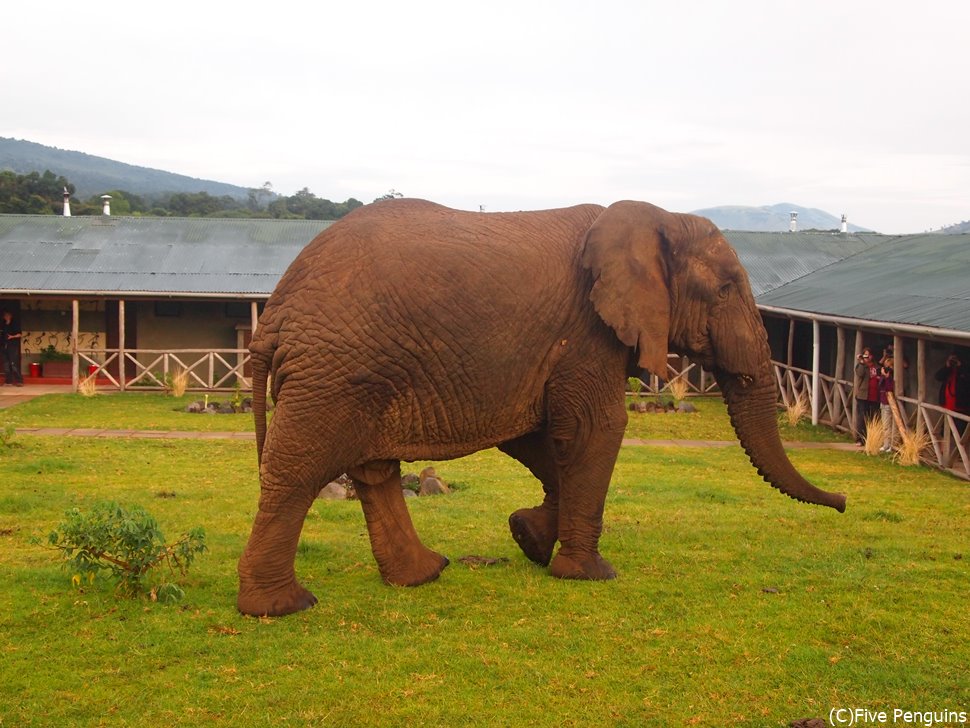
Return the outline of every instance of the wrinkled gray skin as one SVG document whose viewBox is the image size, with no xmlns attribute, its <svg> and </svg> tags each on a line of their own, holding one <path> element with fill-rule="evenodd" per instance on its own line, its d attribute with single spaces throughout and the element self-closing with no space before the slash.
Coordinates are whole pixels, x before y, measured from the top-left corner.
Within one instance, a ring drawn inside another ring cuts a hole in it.
<svg viewBox="0 0 970 728">
<path fill-rule="evenodd" d="M 421 200 L 398 200 L 362 207 L 318 236 L 293 262 L 268 302 L 251 345 L 261 486 L 259 509 L 239 570 L 238 609 L 250 615 L 282 615 L 312 606 L 317 599 L 294 578 L 294 558 L 304 517 L 321 487 L 345 471 L 355 480 L 379 571 L 388 584 L 417 585 L 435 579 L 449 561 L 421 544 L 412 526 L 400 489 L 400 461 L 450 459 L 495 446 L 523 463 L 543 484 L 544 502 L 512 513 L 509 528 L 526 556 L 563 578 L 611 579 L 616 573 L 598 551 L 605 497 L 626 424 L 624 380 L 641 366 L 664 377 L 668 350 L 688 356 L 714 372 L 729 407 L 732 423 L 755 468 L 769 483 L 794 499 L 844 510 L 844 496 L 818 490 L 799 475 L 785 456 L 776 426 L 776 394 L 765 330 L 737 256 L 711 221 L 633 201 L 539 212 L 487 214 L 455 211 Z M 265 416 L 266 379 L 271 372 L 276 411 L 268 429 Z"/>
</svg>

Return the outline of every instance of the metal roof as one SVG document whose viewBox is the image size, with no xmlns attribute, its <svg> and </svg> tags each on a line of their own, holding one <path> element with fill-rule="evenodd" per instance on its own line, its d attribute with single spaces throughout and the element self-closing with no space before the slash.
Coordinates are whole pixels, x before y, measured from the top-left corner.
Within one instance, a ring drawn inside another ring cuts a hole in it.
<svg viewBox="0 0 970 728">
<path fill-rule="evenodd" d="M 40 293 L 133 293 L 179 295 L 269 296 L 283 272 L 304 246 L 333 222 L 306 220 L 186 218 L 140 218 L 136 217 L 0 215 L 0 291 Z"/>
<path fill-rule="evenodd" d="M 107 295 L 120 293 L 175 296 L 268 297 L 290 262 L 331 221 L 256 219 L 79 217 L 0 215 L 0 293 Z M 725 231 L 747 270 L 758 304 L 800 312 L 970 332 L 970 234 L 890 236 L 873 233 L 781 233 Z"/>
<path fill-rule="evenodd" d="M 876 244 L 858 254 L 821 268 L 758 296 L 758 303 L 780 308 L 866 320 L 923 326 L 970 332 L 970 234 L 950 235 L 924 234 L 904 236 L 877 236 Z"/>
<path fill-rule="evenodd" d="M 875 234 L 786 233 L 763 232 L 724 231 L 723 234 L 735 249 L 748 273 L 753 292 L 756 297 L 832 264 L 858 254 L 884 241 L 885 237 Z"/>
</svg>

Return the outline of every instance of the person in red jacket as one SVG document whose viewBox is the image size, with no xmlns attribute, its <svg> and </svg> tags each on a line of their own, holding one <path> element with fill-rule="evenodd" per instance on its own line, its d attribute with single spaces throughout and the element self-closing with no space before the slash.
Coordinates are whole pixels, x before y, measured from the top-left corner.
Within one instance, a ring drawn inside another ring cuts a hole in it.
<svg viewBox="0 0 970 728">
<path fill-rule="evenodd" d="M 940 382 L 939 402 L 942 407 L 961 414 L 970 415 L 970 375 L 962 365 L 962 361 L 956 353 L 952 353 L 948 357 L 944 366 L 936 372 L 935 379 Z M 961 436 L 965 431 L 968 423 L 963 420 L 957 420 L 957 426 Z"/>
</svg>

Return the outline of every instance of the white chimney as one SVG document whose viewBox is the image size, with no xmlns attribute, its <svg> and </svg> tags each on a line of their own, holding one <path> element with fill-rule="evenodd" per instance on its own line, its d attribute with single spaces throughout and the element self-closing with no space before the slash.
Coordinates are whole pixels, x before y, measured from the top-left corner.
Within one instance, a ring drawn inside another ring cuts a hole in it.
<svg viewBox="0 0 970 728">
<path fill-rule="evenodd" d="M 840 232 L 843 234 L 847 233 L 847 215 L 843 213 L 841 219 Z"/>
<path fill-rule="evenodd" d="M 66 217 L 71 217 L 70 202 L 70 194 L 65 186 L 63 193 L 63 210 L 62 215 Z"/>
<path fill-rule="evenodd" d="M 110 204 L 111 196 L 106 194 L 101 196 L 103 203 L 103 215 L 110 216 Z"/>
<path fill-rule="evenodd" d="M 790 217 L 789 232 L 793 233 L 797 231 L 797 221 L 798 213 L 794 211 L 790 212 Z"/>
</svg>

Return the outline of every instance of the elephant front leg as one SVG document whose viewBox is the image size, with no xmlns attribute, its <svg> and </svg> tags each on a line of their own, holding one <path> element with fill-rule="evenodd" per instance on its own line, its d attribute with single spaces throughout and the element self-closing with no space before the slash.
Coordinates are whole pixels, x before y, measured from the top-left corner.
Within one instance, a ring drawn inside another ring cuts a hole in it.
<svg viewBox="0 0 970 728">
<path fill-rule="evenodd" d="M 563 464 L 559 498 L 558 536 L 560 548 L 550 565 L 550 572 L 557 577 L 571 579 L 602 580 L 616 578 L 615 569 L 599 554 L 598 545 L 602 530 L 605 499 L 623 434 L 623 427 L 596 428 L 578 441 L 557 443 L 557 451 Z"/>
<path fill-rule="evenodd" d="M 406 586 L 416 586 L 435 580 L 449 563 L 447 558 L 425 547 L 421 542 L 413 526 L 401 489 L 400 463 L 396 461 L 382 461 L 368 464 L 348 471 L 360 500 L 364 514 L 373 553 L 383 580 L 388 584 Z"/>
<path fill-rule="evenodd" d="M 305 489 L 291 488 L 283 502 L 277 503 L 263 495 L 248 543 L 238 565 L 239 585 L 237 608 L 241 613 L 256 616 L 281 616 L 309 608 L 317 603 L 316 597 L 297 582 L 294 567 L 295 556 L 304 519 L 315 494 Z"/>
<path fill-rule="evenodd" d="M 502 444 L 499 449 L 526 466 L 542 484 L 544 495 L 543 503 L 537 507 L 519 509 L 509 516 L 509 525 L 512 536 L 523 552 L 530 560 L 543 566 L 549 565 L 558 536 L 559 504 L 559 472 L 553 457 L 551 445 L 547 434 L 543 431 L 530 434 Z"/>
</svg>

